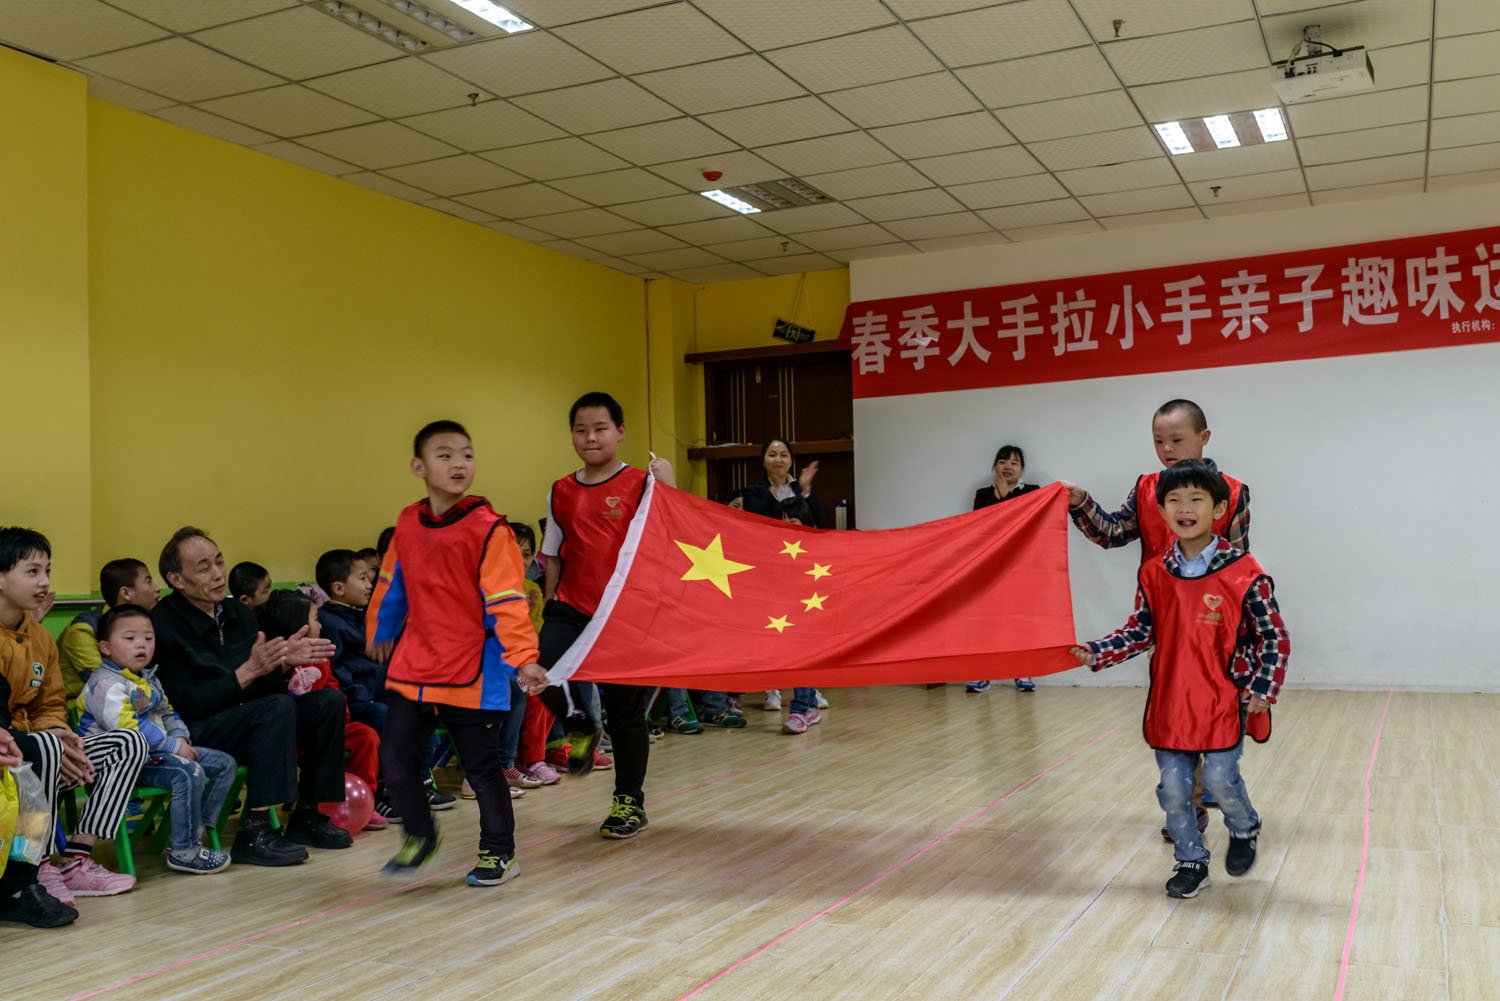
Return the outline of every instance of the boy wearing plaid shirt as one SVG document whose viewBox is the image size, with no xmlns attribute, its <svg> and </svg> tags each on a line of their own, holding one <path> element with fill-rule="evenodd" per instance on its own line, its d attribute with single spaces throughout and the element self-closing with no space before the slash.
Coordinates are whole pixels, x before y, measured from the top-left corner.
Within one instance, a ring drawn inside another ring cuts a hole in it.
<svg viewBox="0 0 1500 1001">
<path fill-rule="evenodd" d="M 1244 733 L 1263 743 L 1270 735 L 1269 705 L 1277 700 L 1285 676 L 1291 643 L 1274 596 L 1272 580 L 1252 557 L 1216 534 L 1214 528 L 1229 508 L 1230 490 L 1223 477 L 1201 461 L 1179 461 L 1162 472 L 1155 485 L 1158 512 L 1176 538 L 1166 552 L 1142 564 L 1134 612 L 1123 628 L 1073 651 L 1079 662 L 1099 671 L 1155 647 L 1142 732 L 1154 750 L 1162 779 L 1156 790 L 1175 847 L 1176 867 L 1165 889 L 1171 897 L 1190 898 L 1208 884 L 1209 853 L 1197 828 L 1193 803 L 1194 773 L 1201 761 L 1203 783 L 1218 801 L 1230 836 L 1225 869 L 1232 876 L 1244 875 L 1255 862 L 1260 822 L 1238 768 Z"/>
</svg>

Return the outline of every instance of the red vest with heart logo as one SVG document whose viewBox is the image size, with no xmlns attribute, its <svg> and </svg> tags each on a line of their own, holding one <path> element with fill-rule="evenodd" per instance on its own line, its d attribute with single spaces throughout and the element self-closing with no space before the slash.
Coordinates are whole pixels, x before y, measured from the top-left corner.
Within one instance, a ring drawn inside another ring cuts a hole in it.
<svg viewBox="0 0 1500 1001">
<path fill-rule="evenodd" d="M 1137 520 L 1141 545 L 1141 559 L 1142 565 L 1164 553 L 1175 542 L 1175 535 L 1161 514 L 1155 494 L 1160 473 L 1143 474 L 1138 480 L 1135 491 Z M 1213 532 L 1221 538 L 1227 538 L 1228 529 L 1233 515 L 1238 506 L 1243 488 L 1242 482 L 1221 473 L 1230 491 L 1229 501 L 1224 515 L 1213 523 Z"/>
<path fill-rule="evenodd" d="M 1138 579 L 1153 621 L 1156 648 L 1150 664 L 1150 685 L 1142 729 L 1147 743 L 1156 749 L 1193 752 L 1228 750 L 1241 739 L 1240 690 L 1231 678 L 1230 668 L 1242 621 L 1244 599 L 1252 584 L 1266 573 L 1252 556 L 1244 554 L 1201 578 L 1185 579 L 1171 574 L 1160 557 L 1141 566 Z"/>
<path fill-rule="evenodd" d="M 594 614 L 614 570 L 620 548 L 643 494 L 647 475 L 644 470 L 625 465 L 609 479 L 597 484 L 581 484 L 574 474 L 561 478 L 551 488 L 551 513 L 563 535 L 559 556 L 562 568 L 555 597 L 590 617 Z"/>
</svg>

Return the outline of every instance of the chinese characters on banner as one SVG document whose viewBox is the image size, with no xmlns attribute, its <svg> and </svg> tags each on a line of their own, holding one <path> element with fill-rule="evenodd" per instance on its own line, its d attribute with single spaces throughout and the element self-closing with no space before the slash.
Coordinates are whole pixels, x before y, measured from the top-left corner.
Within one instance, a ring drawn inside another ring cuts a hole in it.
<svg viewBox="0 0 1500 1001">
<path fill-rule="evenodd" d="M 863 398 L 1440 347 L 1500 341 L 1500 227 L 1206 263 L 852 303 L 840 335 L 851 350 L 854 396 Z"/>
</svg>

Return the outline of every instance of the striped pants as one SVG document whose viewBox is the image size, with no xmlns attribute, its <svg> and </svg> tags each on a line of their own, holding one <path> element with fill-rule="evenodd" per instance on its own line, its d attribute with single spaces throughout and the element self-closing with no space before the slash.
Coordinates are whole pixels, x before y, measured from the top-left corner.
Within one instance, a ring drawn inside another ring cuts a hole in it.
<svg viewBox="0 0 1500 1001">
<path fill-rule="evenodd" d="M 127 808 L 140 771 L 150 753 L 145 738 L 135 730 L 117 730 L 83 737 L 85 752 L 96 771 L 76 833 L 107 840 L 114 837 Z M 48 793 L 50 811 L 54 819 L 51 830 L 55 834 L 58 797 L 63 788 L 60 778 L 63 747 L 61 738 L 55 734 L 12 731 L 26 761 L 31 763 Z M 49 852 L 61 846 L 48 845 Z"/>
</svg>

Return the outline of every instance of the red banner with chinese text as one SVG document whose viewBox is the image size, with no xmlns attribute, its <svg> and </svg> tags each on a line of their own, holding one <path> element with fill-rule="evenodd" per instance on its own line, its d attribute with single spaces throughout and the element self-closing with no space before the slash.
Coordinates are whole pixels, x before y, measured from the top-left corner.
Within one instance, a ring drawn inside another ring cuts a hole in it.
<svg viewBox="0 0 1500 1001">
<path fill-rule="evenodd" d="M 1152 269 L 857 302 L 848 307 L 841 336 L 851 349 L 854 397 L 865 398 L 1464 345 L 1500 341 L 1500 226 L 1466 231 Z"/>
</svg>

